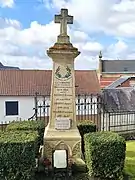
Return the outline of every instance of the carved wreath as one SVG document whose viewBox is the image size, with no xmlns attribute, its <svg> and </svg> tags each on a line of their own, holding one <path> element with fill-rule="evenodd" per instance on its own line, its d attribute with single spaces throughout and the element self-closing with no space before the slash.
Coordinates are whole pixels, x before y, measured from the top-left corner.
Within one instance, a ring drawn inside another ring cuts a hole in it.
<svg viewBox="0 0 135 180">
<path fill-rule="evenodd" d="M 61 78 L 69 78 L 71 75 L 71 70 L 67 65 L 66 69 L 66 73 L 63 77 L 62 74 L 60 72 L 61 68 L 60 70 L 60 66 L 59 65 L 55 72 L 56 77 Z"/>
</svg>

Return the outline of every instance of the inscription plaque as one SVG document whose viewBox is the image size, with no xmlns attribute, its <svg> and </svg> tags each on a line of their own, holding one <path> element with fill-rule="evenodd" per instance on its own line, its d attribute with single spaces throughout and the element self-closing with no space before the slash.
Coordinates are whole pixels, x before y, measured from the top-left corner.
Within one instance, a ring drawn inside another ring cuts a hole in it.
<svg viewBox="0 0 135 180">
<path fill-rule="evenodd" d="M 54 155 L 53 153 L 54 161 L 54 167 L 57 168 L 66 168 L 67 166 L 67 155 L 66 150 L 55 150 Z"/>
<path fill-rule="evenodd" d="M 71 125 L 71 120 L 68 118 L 60 117 L 62 118 L 56 118 L 55 121 L 55 129 L 60 130 L 66 130 L 70 129 Z"/>
</svg>

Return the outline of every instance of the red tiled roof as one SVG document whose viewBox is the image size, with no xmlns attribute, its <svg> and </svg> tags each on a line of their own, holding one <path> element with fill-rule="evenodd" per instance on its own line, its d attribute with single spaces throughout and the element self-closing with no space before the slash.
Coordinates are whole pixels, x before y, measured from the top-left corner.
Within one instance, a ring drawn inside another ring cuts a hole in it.
<svg viewBox="0 0 135 180">
<path fill-rule="evenodd" d="M 101 77 L 100 82 L 100 87 L 101 89 L 104 88 L 112 83 L 120 77 Z"/>
<path fill-rule="evenodd" d="M 14 96 L 34 96 L 37 91 L 40 95 L 50 95 L 51 87 L 51 79 L 52 71 L 50 70 L 0 70 L 0 95 L 5 96 L 3 95 Z M 100 87 L 96 71 L 86 70 L 76 70 L 75 72 L 75 76 L 76 94 L 88 94 L 92 93 L 95 94 L 100 92 Z"/>
</svg>

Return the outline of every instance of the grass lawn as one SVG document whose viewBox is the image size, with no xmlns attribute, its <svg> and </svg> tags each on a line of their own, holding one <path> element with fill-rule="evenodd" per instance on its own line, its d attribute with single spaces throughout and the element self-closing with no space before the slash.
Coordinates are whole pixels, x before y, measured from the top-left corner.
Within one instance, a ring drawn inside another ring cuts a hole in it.
<svg viewBox="0 0 135 180">
<path fill-rule="evenodd" d="M 127 141 L 126 146 L 127 146 L 126 155 L 125 170 L 126 174 L 127 174 L 132 178 L 130 179 L 135 180 L 135 141 Z"/>
</svg>

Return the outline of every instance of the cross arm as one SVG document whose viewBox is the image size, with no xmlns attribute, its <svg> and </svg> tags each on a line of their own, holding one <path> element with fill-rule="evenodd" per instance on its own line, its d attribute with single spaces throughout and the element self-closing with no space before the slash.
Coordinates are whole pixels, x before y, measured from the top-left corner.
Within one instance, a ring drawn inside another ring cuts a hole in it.
<svg viewBox="0 0 135 180">
<path fill-rule="evenodd" d="M 73 24 L 73 16 L 67 16 L 67 24 Z"/>
<path fill-rule="evenodd" d="M 61 15 L 55 15 L 55 21 L 54 19 L 55 23 L 60 23 L 62 18 Z"/>
</svg>

